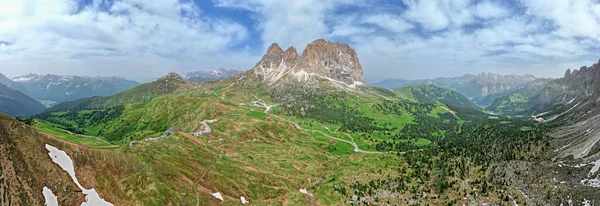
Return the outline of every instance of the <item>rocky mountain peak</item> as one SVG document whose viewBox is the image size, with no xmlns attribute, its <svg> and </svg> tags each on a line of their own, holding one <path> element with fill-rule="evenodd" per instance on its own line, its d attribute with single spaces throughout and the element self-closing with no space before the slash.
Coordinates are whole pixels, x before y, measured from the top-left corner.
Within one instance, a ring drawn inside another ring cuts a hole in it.
<svg viewBox="0 0 600 206">
<path fill-rule="evenodd" d="M 283 54 L 283 50 L 281 48 L 277 43 L 274 43 L 268 48 L 267 53 L 268 55 L 275 56 L 279 56 Z"/>
<path fill-rule="evenodd" d="M 559 103 L 572 100 L 573 99 L 579 99 L 596 98 L 600 93 L 600 84 L 597 83 L 597 79 L 600 79 L 600 63 L 596 63 L 591 66 L 583 66 L 578 69 L 572 70 L 568 69 L 565 73 L 564 77 L 551 84 L 547 85 L 543 94 L 540 98 L 541 102 Z"/>
<path fill-rule="evenodd" d="M 360 64 L 357 53 L 347 44 L 333 43 L 324 39 L 320 39 L 312 42 L 306 47 L 302 55 L 305 59 L 307 64 L 312 70 L 312 72 L 320 73 L 324 73 L 328 76 L 348 84 L 351 84 L 356 81 L 364 83 L 364 79 L 361 65 Z"/>
<path fill-rule="evenodd" d="M 284 57 L 285 59 L 289 59 L 299 57 L 299 56 L 295 47 L 291 46 L 290 47 L 286 49 L 284 53 Z"/>
<path fill-rule="evenodd" d="M 564 78 L 569 78 L 569 77 L 571 74 L 571 69 L 569 68 L 565 73 Z"/>
<path fill-rule="evenodd" d="M 291 46 L 283 52 L 277 43 L 271 45 L 268 49 L 266 53 L 253 69 L 256 75 L 262 77 L 263 81 L 269 84 L 273 84 L 282 80 L 286 80 L 304 83 L 317 83 L 319 79 L 327 79 L 337 86 L 352 87 L 365 84 L 362 69 L 356 52 L 347 44 L 334 43 L 323 39 L 318 39 L 307 45 L 301 56 L 298 55 L 295 47 Z"/>
</svg>

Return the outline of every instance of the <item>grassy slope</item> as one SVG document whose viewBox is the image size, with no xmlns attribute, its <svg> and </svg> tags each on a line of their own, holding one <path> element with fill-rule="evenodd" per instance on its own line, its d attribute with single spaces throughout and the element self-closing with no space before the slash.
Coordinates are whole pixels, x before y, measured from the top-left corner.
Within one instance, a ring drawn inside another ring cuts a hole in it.
<svg viewBox="0 0 600 206">
<path fill-rule="evenodd" d="M 122 128 L 137 128 L 133 134 L 142 133 L 155 125 L 163 125 L 177 124 L 187 131 L 192 131 L 199 128 L 199 120 L 216 118 L 231 113 L 240 114 L 226 117 L 211 125 L 214 132 L 200 138 L 184 134 L 179 134 L 156 141 L 144 143 L 132 148 L 124 147 L 115 151 L 136 158 L 138 162 L 148 162 L 144 169 L 120 181 L 117 188 L 131 196 L 118 197 L 149 205 L 162 205 L 182 201 L 186 203 L 216 204 L 215 199 L 208 196 L 212 192 L 220 191 L 229 203 L 238 202 L 241 195 L 246 196 L 253 204 L 262 205 L 285 204 L 308 204 L 312 202 L 322 204 L 340 203 L 340 198 L 331 188 L 337 181 L 325 183 L 325 179 L 333 172 L 330 168 L 341 160 L 363 155 L 353 153 L 351 145 L 333 141 L 315 134 L 301 133 L 289 123 L 267 117 L 260 108 L 233 105 L 216 98 L 211 99 L 180 96 L 163 96 L 148 103 L 136 104 L 127 106 L 121 118 L 113 121 L 123 123 L 110 123 L 113 127 L 102 130 L 110 131 Z M 42 122 L 38 128 L 55 134 L 66 140 L 93 147 L 99 147 L 98 142 L 84 141 L 65 132 L 46 127 L 48 123 Z M 297 192 L 299 188 L 309 188 L 310 192 L 322 195 L 317 201 Z M 364 169 L 376 167 L 361 158 L 352 158 L 353 165 L 359 165 Z M 333 144 L 337 150 L 330 151 L 325 148 Z M 350 179 L 341 173 L 336 177 Z M 138 121 L 145 118 L 153 122 Z M 98 183 L 99 189 L 106 186 Z M 196 196 L 193 188 L 199 189 Z M 306 179 L 311 177 L 313 184 Z M 224 141 L 207 142 L 220 139 Z M 182 198 L 181 193 L 188 194 Z"/>
<path fill-rule="evenodd" d="M 75 111 L 90 109 L 103 109 L 130 104 L 150 101 L 155 98 L 166 94 L 179 93 L 197 88 L 197 84 L 186 82 L 178 76 L 169 76 L 170 74 L 161 78 L 156 81 L 144 84 L 124 91 L 109 97 L 99 97 L 85 98 L 73 101 L 61 103 L 47 110 L 47 112 L 64 111 L 74 110 Z"/>
<path fill-rule="evenodd" d="M 241 195 L 246 196 L 255 205 L 293 205 L 312 204 L 333 205 L 342 203 L 342 195 L 331 188 L 337 187 L 350 188 L 352 184 L 370 184 L 375 180 L 383 180 L 390 176 L 402 178 L 404 182 L 399 187 L 397 196 L 383 197 L 381 201 L 389 200 L 393 203 L 404 204 L 414 195 L 413 187 L 420 195 L 422 190 L 434 194 L 438 179 L 432 178 L 412 178 L 423 174 L 403 156 L 387 155 L 370 155 L 353 153 L 351 144 L 334 141 L 316 132 L 300 132 L 291 124 L 264 113 L 262 108 L 248 106 L 251 100 L 260 99 L 271 102 L 270 92 L 261 85 L 252 84 L 232 86 L 228 80 L 210 83 L 204 83 L 201 88 L 158 97 L 146 102 L 126 105 L 120 116 L 98 126 L 92 123 L 84 125 L 87 133 L 94 133 L 107 139 L 114 139 L 113 143 L 122 147 L 112 150 L 145 166 L 141 169 L 113 181 L 102 169 L 99 173 L 98 188 L 114 188 L 115 198 L 150 205 L 181 204 L 218 204 L 210 193 L 220 191 L 225 196 L 226 204 L 237 204 Z M 415 110 L 401 110 L 393 114 L 380 111 L 374 106 L 386 102 L 406 102 L 416 109 L 424 107 L 413 94 L 413 89 L 394 90 L 395 95 L 387 94 L 388 100 L 374 96 L 343 93 L 342 101 L 345 106 L 357 109 L 363 116 L 372 118 L 376 126 L 401 129 L 405 125 L 414 124 Z M 230 115 L 210 125 L 214 132 L 198 138 L 182 133 L 155 141 L 144 142 L 134 147 L 126 147 L 128 141 L 159 136 L 171 126 L 179 126 L 188 132 L 200 129 L 202 120 L 222 117 Z M 324 122 L 307 117 L 279 115 L 299 123 L 302 127 L 318 130 L 343 139 L 351 139 L 338 130 L 342 125 Z M 392 134 L 352 132 L 354 139 L 363 150 L 375 150 L 374 144 L 383 141 L 389 141 Z M 450 107 L 436 100 L 427 116 L 437 118 L 450 112 L 442 107 Z M 54 133 L 66 140 L 98 148 L 97 142 L 84 142 L 64 134 Z M 396 142 L 411 142 L 419 146 L 428 146 L 432 141 L 425 139 L 400 139 Z M 468 173 L 472 177 L 479 179 L 486 173 L 479 174 L 478 166 L 472 165 Z M 313 199 L 299 193 L 298 188 L 306 188 L 317 196 Z M 440 204 L 448 201 L 435 198 L 427 201 Z M 433 169 L 427 174 L 435 177 L 439 170 Z M 469 188 L 473 185 L 466 182 L 459 188 Z M 273 112 L 279 113 L 284 109 L 276 106 Z M 440 135 L 444 132 L 435 131 L 432 136 Z M 65 112 L 53 113 L 59 118 Z M 90 113 L 90 110 L 83 110 L 79 113 Z M 433 163 L 418 163 L 426 166 Z M 362 138 L 370 134 L 372 138 Z"/>
<path fill-rule="evenodd" d="M 551 82 L 547 84 L 538 84 L 527 85 L 519 89 L 507 93 L 503 96 L 497 98 L 485 109 L 492 111 L 504 114 L 511 115 L 515 115 L 524 113 L 531 109 L 539 103 L 539 95 L 543 90 L 546 85 L 551 88 L 553 87 L 557 87 L 557 90 L 562 89 L 557 86 L 555 86 L 555 82 Z"/>
<path fill-rule="evenodd" d="M 10 88 L 0 83 L 0 112 L 13 116 L 17 116 L 18 117 L 34 115 L 41 112 L 45 109 L 45 106 L 36 100 L 26 95 L 19 91 Z"/>
</svg>

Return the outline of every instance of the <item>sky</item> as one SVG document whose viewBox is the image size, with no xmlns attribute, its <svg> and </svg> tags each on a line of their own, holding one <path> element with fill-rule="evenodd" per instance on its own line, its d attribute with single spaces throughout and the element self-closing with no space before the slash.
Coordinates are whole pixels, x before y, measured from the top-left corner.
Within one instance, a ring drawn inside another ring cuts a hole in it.
<svg viewBox="0 0 600 206">
<path fill-rule="evenodd" d="M 568 68 L 575 69 L 597 62 L 600 57 L 600 2 L 591 0 L 333 0 L 79 0 L 0 0 L 0 72 L 8 76 L 14 76 L 30 73 L 99 76 L 119 76 L 139 80 L 161 76 L 171 71 L 184 72 L 224 68 L 247 70 L 252 68 L 273 42 L 284 48 L 295 46 L 300 53 L 308 43 L 320 38 L 348 44 L 358 53 L 366 79 L 372 81 L 390 78 L 418 79 L 445 76 L 460 76 L 466 73 L 493 72 L 503 74 L 530 74 L 546 77 L 560 77 Z"/>
</svg>

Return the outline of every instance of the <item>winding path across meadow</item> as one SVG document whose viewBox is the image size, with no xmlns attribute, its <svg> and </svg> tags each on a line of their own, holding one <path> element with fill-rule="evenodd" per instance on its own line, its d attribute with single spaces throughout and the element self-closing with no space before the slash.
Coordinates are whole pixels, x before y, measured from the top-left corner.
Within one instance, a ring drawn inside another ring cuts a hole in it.
<svg viewBox="0 0 600 206">
<path fill-rule="evenodd" d="M 357 144 L 353 141 L 353 137 L 348 134 L 346 134 L 347 136 L 351 138 L 352 141 L 345 140 L 340 138 L 334 137 L 323 132 L 318 130 L 312 130 L 304 128 L 303 128 L 297 123 L 292 121 L 273 114 L 270 114 L 270 115 L 293 124 L 296 128 L 303 131 L 314 132 L 319 133 L 326 137 L 339 141 L 345 142 L 351 144 L 354 148 L 354 152 L 368 154 L 394 154 L 397 152 L 388 152 L 366 151 L 359 148 Z M 265 113 L 268 113 L 272 107 L 272 106 L 267 104 L 263 102 L 255 101 L 252 105 L 254 106 L 266 108 Z M 400 152 L 400 154 L 405 154 L 405 152 Z"/>
</svg>

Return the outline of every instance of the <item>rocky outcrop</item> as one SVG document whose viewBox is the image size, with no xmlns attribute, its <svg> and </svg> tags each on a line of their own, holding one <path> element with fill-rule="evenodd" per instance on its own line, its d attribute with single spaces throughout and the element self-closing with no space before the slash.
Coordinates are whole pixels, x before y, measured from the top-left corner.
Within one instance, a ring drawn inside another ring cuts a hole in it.
<svg viewBox="0 0 600 206">
<path fill-rule="evenodd" d="M 334 43 L 323 39 L 318 39 L 307 45 L 301 56 L 297 53 L 296 48 L 290 47 L 284 51 L 276 43 L 271 45 L 263 57 L 252 70 L 254 74 L 260 77 L 262 81 L 270 85 L 293 82 L 308 84 L 318 83 L 322 79 L 328 80 L 337 86 L 349 87 L 354 88 L 361 85 L 365 85 L 362 69 L 356 52 L 347 44 Z"/>
<path fill-rule="evenodd" d="M 600 130 L 596 129 L 600 126 L 600 88 L 600 61 L 589 67 L 585 66 L 573 71 L 567 70 L 563 78 L 547 83 L 540 97 L 541 104 L 537 107 L 537 114 L 533 116 L 540 121 L 549 122 L 554 125 L 556 129 L 551 136 L 553 140 L 554 147 L 559 149 L 555 150 L 559 157 L 589 158 L 595 155 L 594 160 L 600 158 Z"/>
<path fill-rule="evenodd" d="M 581 100 L 584 99 L 590 99 L 590 101 L 596 101 L 595 97 L 600 97 L 600 61 L 589 67 L 584 66 L 577 70 L 571 71 L 569 68 L 565 73 L 564 77 L 546 85 L 544 92 L 540 97 L 542 101 L 550 104 L 563 103 L 575 99 Z"/>
</svg>

